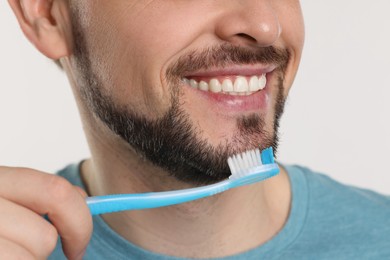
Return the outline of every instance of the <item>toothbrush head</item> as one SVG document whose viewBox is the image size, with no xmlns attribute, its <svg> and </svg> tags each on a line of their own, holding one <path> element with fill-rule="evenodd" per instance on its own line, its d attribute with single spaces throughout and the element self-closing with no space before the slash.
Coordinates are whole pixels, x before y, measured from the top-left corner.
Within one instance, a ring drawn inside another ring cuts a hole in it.
<svg viewBox="0 0 390 260">
<path fill-rule="evenodd" d="M 274 160 L 274 156 L 272 147 L 264 149 L 261 153 L 259 149 L 249 150 L 242 153 L 234 155 L 228 158 L 228 164 L 231 171 L 231 175 L 229 178 L 230 180 L 243 179 L 250 182 L 254 182 L 262 180 L 276 175 L 279 171 L 279 170 Z M 271 176 L 269 170 L 265 171 L 263 170 L 271 168 L 277 168 L 277 172 L 273 171 L 272 172 L 273 175 Z M 264 175 L 263 172 L 267 172 L 267 176 Z"/>
</svg>

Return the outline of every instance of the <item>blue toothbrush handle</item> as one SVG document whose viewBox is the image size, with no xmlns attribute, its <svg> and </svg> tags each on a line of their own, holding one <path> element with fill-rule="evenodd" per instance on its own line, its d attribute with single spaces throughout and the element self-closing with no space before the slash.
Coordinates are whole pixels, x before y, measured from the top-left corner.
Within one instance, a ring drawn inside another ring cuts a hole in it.
<svg viewBox="0 0 390 260">
<path fill-rule="evenodd" d="M 267 148 L 261 154 L 261 159 L 264 164 L 246 171 L 244 175 L 240 174 L 237 176 L 233 175 L 230 179 L 210 185 L 194 188 L 180 190 L 161 192 L 153 192 L 137 194 L 123 194 L 88 197 L 86 201 L 92 215 L 96 215 L 121 211 L 128 210 L 137 210 L 161 207 L 183 203 L 203 198 L 217 194 L 227 190 L 233 188 L 265 180 L 279 174 L 279 167 L 274 161 L 272 148 Z"/>
<path fill-rule="evenodd" d="M 161 207 L 183 203 L 214 195 L 222 192 L 230 188 L 231 181 L 227 180 L 218 183 L 206 186 L 181 190 L 175 191 L 155 192 L 136 194 L 123 194 L 88 197 L 86 201 L 92 215 L 96 215 L 121 211 L 128 210 L 136 210 L 152 208 Z"/>
</svg>

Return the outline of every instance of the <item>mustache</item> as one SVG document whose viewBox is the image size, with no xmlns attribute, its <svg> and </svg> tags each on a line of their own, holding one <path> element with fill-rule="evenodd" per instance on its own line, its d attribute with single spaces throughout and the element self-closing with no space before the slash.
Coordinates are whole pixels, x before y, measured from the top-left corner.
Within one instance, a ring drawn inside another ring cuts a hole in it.
<svg viewBox="0 0 390 260">
<path fill-rule="evenodd" d="M 287 49 L 283 49 L 272 46 L 267 47 L 251 48 L 236 46 L 229 44 L 224 44 L 216 46 L 210 47 L 200 51 L 191 51 L 183 55 L 172 65 L 168 67 L 166 75 L 168 79 L 176 79 L 186 74 L 200 70 L 206 70 L 213 67 L 223 68 L 232 65 L 241 65 L 268 64 L 275 65 L 284 72 L 290 59 L 290 53 Z"/>
</svg>

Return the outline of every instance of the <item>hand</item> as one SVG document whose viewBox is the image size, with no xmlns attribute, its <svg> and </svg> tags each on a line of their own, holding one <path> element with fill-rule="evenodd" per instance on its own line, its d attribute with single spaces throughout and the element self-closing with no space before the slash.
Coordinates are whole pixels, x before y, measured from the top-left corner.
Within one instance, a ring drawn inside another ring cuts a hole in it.
<svg viewBox="0 0 390 260">
<path fill-rule="evenodd" d="M 60 234 L 64 253 L 69 259 L 81 259 L 88 244 L 92 233 L 92 219 L 85 201 L 86 193 L 81 189 L 74 186 L 61 177 L 25 168 L 0 167 L 0 259 L 45 259 L 53 252 Z M 42 217 L 47 214 L 50 222 Z"/>
</svg>

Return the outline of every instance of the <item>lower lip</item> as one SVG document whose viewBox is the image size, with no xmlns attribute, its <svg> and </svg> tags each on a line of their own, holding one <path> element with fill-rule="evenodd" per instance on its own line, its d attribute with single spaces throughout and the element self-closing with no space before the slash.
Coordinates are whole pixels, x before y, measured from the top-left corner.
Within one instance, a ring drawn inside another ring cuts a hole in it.
<svg viewBox="0 0 390 260">
<path fill-rule="evenodd" d="M 250 95 L 242 96 L 237 95 L 237 96 L 232 95 L 215 93 L 198 90 L 200 93 L 200 95 L 213 104 L 217 106 L 225 112 L 229 111 L 238 112 L 255 111 L 262 110 L 266 109 L 267 105 L 268 95 L 266 89 L 261 90 Z"/>
</svg>

